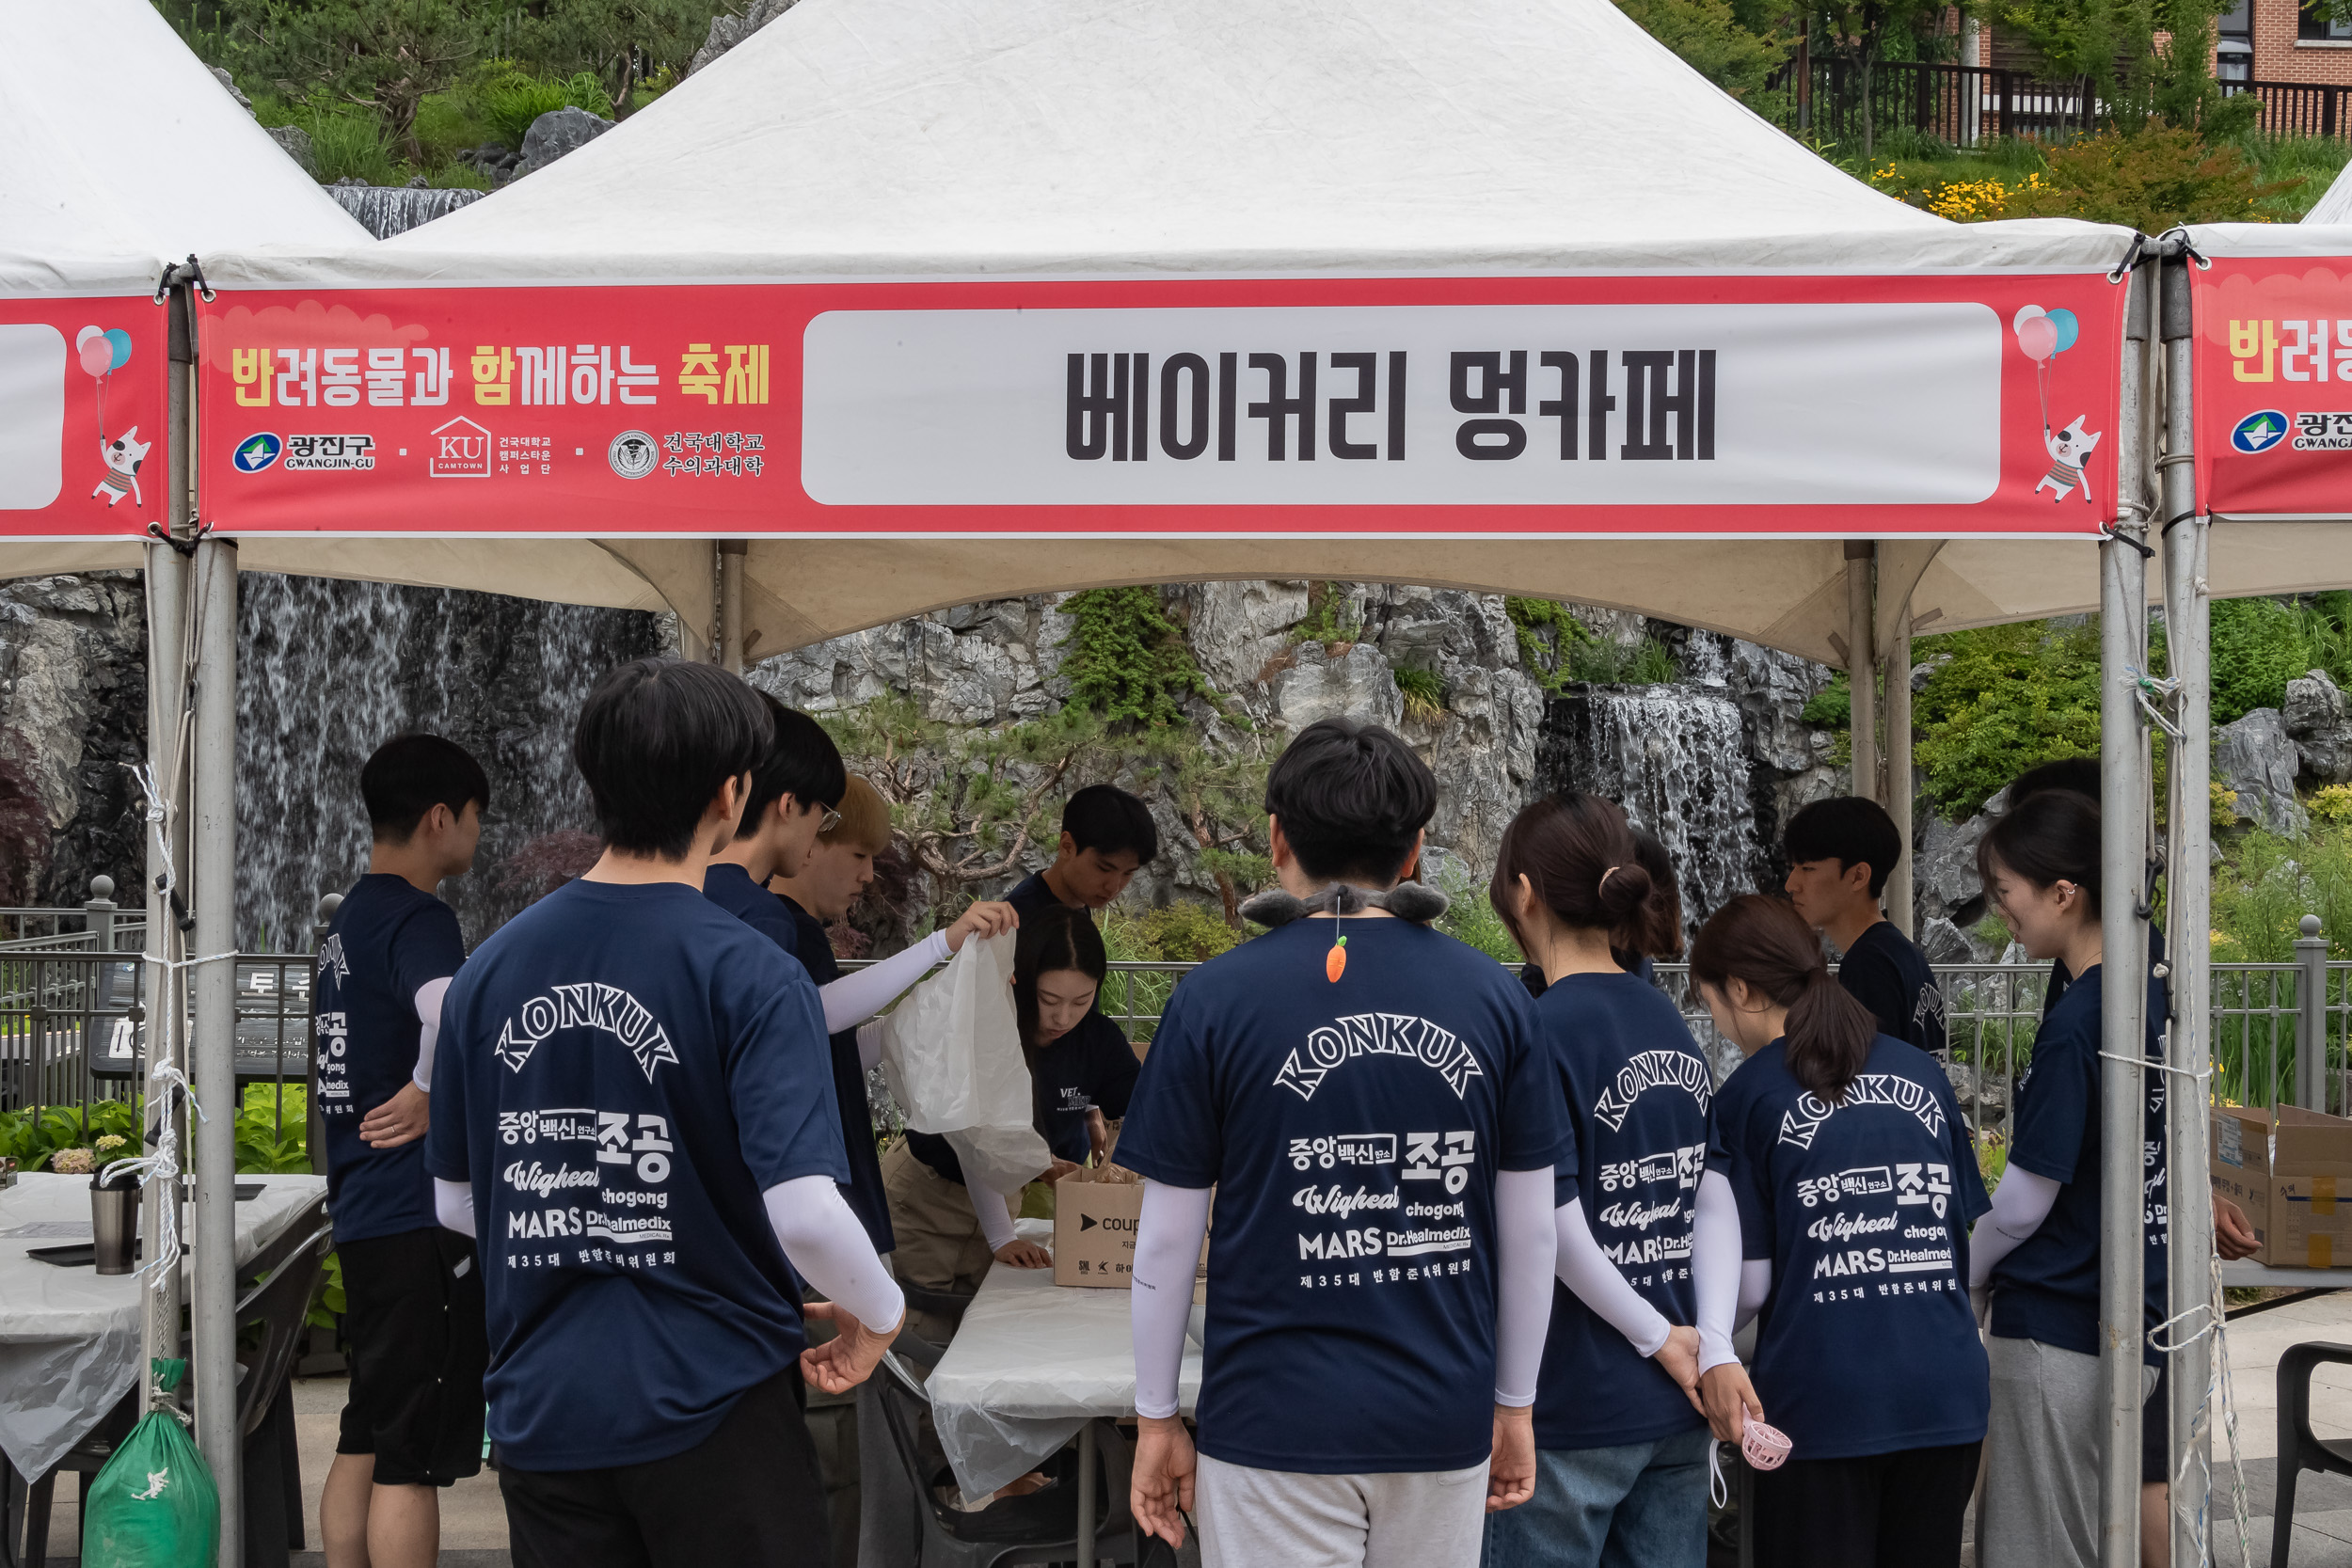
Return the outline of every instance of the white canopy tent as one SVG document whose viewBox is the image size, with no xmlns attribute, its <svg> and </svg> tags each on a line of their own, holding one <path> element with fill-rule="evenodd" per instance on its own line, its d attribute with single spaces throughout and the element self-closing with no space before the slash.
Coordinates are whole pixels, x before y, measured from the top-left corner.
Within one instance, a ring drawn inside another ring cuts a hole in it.
<svg viewBox="0 0 2352 1568">
<path fill-rule="evenodd" d="M 2352 224 L 2352 165 L 2347 165 L 2301 221 L 2305 224 L 2324 226 Z"/>
</svg>

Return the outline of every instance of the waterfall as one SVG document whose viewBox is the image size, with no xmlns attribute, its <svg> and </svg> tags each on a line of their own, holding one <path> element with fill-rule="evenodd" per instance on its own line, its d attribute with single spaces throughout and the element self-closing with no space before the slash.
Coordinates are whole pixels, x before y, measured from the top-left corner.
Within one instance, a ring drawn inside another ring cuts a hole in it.
<svg viewBox="0 0 2352 1568">
<path fill-rule="evenodd" d="M 1686 925 L 1691 932 L 1732 896 L 1757 889 L 1764 863 L 1756 829 L 1750 762 L 1740 705 L 1719 689 L 1661 685 L 1638 687 L 1592 686 L 1579 689 L 1549 704 L 1537 758 L 1537 789 L 1575 788 L 1619 801 L 1634 823 L 1661 840 L 1677 871 Z"/>
<path fill-rule="evenodd" d="M 385 187 L 355 184 L 326 186 L 326 193 L 380 241 L 422 225 L 480 198 L 485 192 L 468 189 L 432 189 L 417 187 Z"/>
<path fill-rule="evenodd" d="M 660 649 L 657 619 L 640 612 L 588 609 L 480 594 L 251 573 L 240 577 L 238 744 L 238 937 L 247 950 L 305 948 L 319 896 L 344 890 L 365 869 L 370 835 L 358 787 L 360 766 L 381 741 L 412 729 L 437 733 L 467 748 L 485 768 L 494 798 L 473 872 L 443 886 L 471 946 L 537 893 L 513 857 L 543 834 L 593 825 L 586 792 L 568 758 L 572 724 L 592 683 L 613 664 Z"/>
</svg>

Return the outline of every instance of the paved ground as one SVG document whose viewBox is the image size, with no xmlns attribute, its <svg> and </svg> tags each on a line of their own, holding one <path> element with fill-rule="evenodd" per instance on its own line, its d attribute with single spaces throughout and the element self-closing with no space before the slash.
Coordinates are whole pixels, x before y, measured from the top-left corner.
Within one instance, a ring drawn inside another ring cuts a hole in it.
<svg viewBox="0 0 2352 1568">
<path fill-rule="evenodd" d="M 2352 1293 L 2300 1302 L 2241 1320 L 2230 1329 L 2229 1345 L 2241 1461 L 2246 1481 L 2252 1565 L 2269 1562 L 2277 1466 L 2275 1368 L 2283 1351 L 2308 1339 L 2352 1343 Z M 2305 1471 L 2298 1481 L 2292 1561 L 2296 1568 L 2352 1568 L 2352 1478 Z M 494 1474 L 486 1473 L 442 1493 L 442 1568 L 507 1568 L 505 1524 Z M 297 1380 L 294 1394 L 310 1551 L 295 1557 L 295 1568 L 324 1568 L 315 1535 L 320 1490 L 332 1457 L 345 1381 L 325 1377 Z M 2323 1366 L 2314 1376 L 2314 1422 L 2322 1437 L 2352 1439 L 2352 1366 Z M 2244 1566 L 2231 1513 L 2227 1444 L 2216 1441 L 2215 1562 L 2228 1568 Z M 72 1568 L 78 1559 L 72 1477 L 63 1477 L 58 1487 L 50 1559 L 51 1568 Z"/>
</svg>

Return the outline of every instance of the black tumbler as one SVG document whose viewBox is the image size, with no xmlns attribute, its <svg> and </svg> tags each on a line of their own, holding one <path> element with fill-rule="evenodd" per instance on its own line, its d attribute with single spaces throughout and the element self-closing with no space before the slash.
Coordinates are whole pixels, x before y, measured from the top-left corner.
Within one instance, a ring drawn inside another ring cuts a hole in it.
<svg viewBox="0 0 2352 1568">
<path fill-rule="evenodd" d="M 135 1172 L 123 1172 L 111 1183 L 96 1174 L 92 1177 L 91 1195 L 95 1273 L 102 1275 L 127 1275 L 135 1270 L 138 1233 L 139 1180 Z"/>
</svg>

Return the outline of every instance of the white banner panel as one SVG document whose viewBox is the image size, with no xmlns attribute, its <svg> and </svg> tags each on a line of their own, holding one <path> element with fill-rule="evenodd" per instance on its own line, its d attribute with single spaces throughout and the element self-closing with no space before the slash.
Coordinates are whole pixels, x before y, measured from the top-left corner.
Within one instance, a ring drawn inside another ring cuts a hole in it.
<svg viewBox="0 0 2352 1568">
<path fill-rule="evenodd" d="M 1898 303 L 830 310 L 812 317 L 803 335 L 802 480 L 809 498 L 825 505 L 1976 505 L 1999 487 L 2003 321 L 1984 303 Z"/>
</svg>

